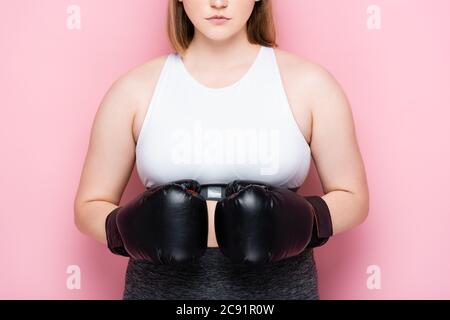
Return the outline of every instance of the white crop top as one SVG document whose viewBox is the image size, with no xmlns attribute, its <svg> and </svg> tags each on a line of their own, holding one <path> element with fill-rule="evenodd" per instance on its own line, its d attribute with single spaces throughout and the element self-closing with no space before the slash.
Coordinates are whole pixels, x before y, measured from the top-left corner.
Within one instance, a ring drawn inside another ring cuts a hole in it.
<svg viewBox="0 0 450 320">
<path fill-rule="evenodd" d="M 293 116 L 282 82 L 274 49 L 262 45 L 257 57 L 246 74 L 233 84 L 219 88 L 207 87 L 191 76 L 179 55 L 173 52 L 168 55 L 160 74 L 140 131 L 136 147 L 136 168 L 141 181 L 147 187 L 182 179 L 195 179 L 201 184 L 223 184 L 239 179 L 258 181 L 289 188 L 299 187 L 304 181 L 309 171 L 311 158 L 311 150 Z"/>
</svg>

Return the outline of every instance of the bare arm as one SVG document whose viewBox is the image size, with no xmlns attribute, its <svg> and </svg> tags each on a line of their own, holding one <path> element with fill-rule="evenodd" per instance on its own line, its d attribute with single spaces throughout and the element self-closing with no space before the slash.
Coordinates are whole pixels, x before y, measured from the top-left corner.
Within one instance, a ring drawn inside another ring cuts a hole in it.
<svg viewBox="0 0 450 320">
<path fill-rule="evenodd" d="M 132 133 L 132 126 L 134 114 L 133 110 L 135 102 L 132 94 L 135 90 L 135 85 L 131 79 L 125 77 L 116 81 L 107 92 L 97 111 L 91 130 L 89 145 L 74 204 L 75 221 L 76 225 L 81 232 L 93 237 L 102 243 L 106 243 L 105 222 L 107 215 L 118 206 L 123 192 L 133 169 L 135 157 L 135 145 Z"/>
<path fill-rule="evenodd" d="M 369 207 L 369 194 L 365 171 L 356 136 L 352 113 L 349 103 L 341 87 L 329 72 L 319 67 L 314 67 L 311 78 L 312 90 L 312 101 L 311 105 L 312 119 L 312 127 L 311 150 L 324 192 L 323 198 L 329 207 L 332 218 L 334 234 L 345 231 L 363 222 L 368 215 Z"/>
</svg>

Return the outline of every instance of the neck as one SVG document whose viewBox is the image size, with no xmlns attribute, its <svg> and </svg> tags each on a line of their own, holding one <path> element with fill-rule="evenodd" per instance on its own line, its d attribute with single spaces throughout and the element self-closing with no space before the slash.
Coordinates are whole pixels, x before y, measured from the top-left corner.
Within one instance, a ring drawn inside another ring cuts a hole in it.
<svg viewBox="0 0 450 320">
<path fill-rule="evenodd" d="M 218 65 L 222 69 L 227 69 L 227 68 L 242 64 L 248 64 L 252 60 L 259 49 L 260 49 L 260 45 L 248 42 L 246 31 L 244 28 L 243 30 L 232 37 L 228 38 L 225 40 L 212 40 L 197 32 L 196 32 L 190 45 L 183 55 L 183 61 L 188 64 L 195 65 L 201 64 L 202 68 L 210 68 L 217 69 Z"/>
</svg>

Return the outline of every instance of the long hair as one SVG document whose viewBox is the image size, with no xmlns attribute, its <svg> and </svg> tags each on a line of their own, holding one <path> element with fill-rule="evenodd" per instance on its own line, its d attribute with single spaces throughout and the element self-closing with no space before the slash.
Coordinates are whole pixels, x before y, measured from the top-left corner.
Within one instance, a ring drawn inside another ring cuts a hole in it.
<svg viewBox="0 0 450 320">
<path fill-rule="evenodd" d="M 276 32 L 273 18 L 271 0 L 261 0 L 256 2 L 253 11 L 246 24 L 247 32 L 247 37 L 250 43 L 271 47 L 279 47 L 276 43 Z M 170 42 L 177 53 L 182 54 L 189 47 L 194 35 L 194 26 L 185 12 L 183 7 L 183 3 L 176 0 L 170 0 L 168 5 L 167 30 Z"/>
</svg>

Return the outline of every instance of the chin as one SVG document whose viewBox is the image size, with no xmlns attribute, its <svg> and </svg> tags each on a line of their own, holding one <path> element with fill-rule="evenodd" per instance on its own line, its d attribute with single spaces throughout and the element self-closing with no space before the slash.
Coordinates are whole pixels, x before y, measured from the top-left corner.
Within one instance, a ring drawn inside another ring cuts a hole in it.
<svg viewBox="0 0 450 320">
<path fill-rule="evenodd" d="M 233 37 L 234 33 L 230 30 L 226 30 L 224 29 L 222 30 L 206 30 L 208 31 L 203 34 L 209 39 L 215 41 L 222 41 L 227 40 Z"/>
</svg>

